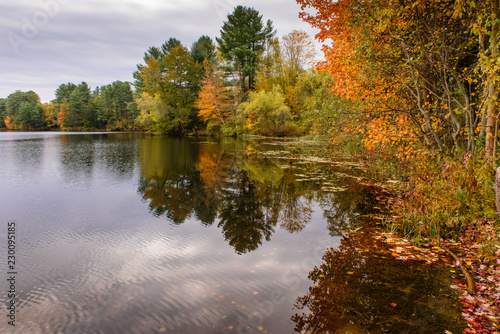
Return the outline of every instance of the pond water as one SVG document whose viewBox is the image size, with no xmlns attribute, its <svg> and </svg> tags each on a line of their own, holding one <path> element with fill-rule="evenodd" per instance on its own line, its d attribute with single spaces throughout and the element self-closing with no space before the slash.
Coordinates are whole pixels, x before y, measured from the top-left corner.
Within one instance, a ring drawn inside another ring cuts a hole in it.
<svg viewBox="0 0 500 334">
<path fill-rule="evenodd" d="M 320 333 L 443 333 L 447 330 L 458 334 L 463 328 L 456 299 L 449 287 L 450 281 L 449 268 L 402 264 L 380 254 L 383 247 L 364 234 L 353 237 L 344 233 L 363 225 L 363 215 L 372 211 L 378 191 L 360 181 L 361 169 L 355 164 L 327 164 L 319 158 L 311 157 L 311 151 L 322 152 L 322 146 L 306 148 L 289 141 L 258 141 L 178 139 L 126 133 L 0 133 L 0 177 L 1 303 L 0 333 L 292 333 L 296 331 Z M 8 281 L 7 252 L 8 223 L 16 225 L 15 271 L 16 327 L 9 325 L 5 307 L 10 302 Z"/>
</svg>

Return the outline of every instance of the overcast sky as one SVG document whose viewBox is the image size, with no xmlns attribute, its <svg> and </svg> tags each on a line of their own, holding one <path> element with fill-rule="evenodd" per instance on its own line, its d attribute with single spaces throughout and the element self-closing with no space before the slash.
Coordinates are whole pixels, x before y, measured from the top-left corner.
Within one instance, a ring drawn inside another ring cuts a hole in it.
<svg viewBox="0 0 500 334">
<path fill-rule="evenodd" d="M 215 40 L 224 21 L 237 5 L 252 7 L 262 14 L 264 21 L 271 19 L 280 37 L 295 29 L 304 30 L 312 36 L 317 32 L 298 18 L 300 7 L 293 0 L 26 0 L 0 0 L 0 98 L 4 98 L 17 90 L 25 91 L 34 90 L 44 103 L 54 99 L 54 92 L 60 84 L 71 82 L 77 84 L 85 80 L 91 88 L 108 84 L 116 80 L 133 81 L 132 74 L 137 64 L 142 63 L 144 52 L 151 46 L 159 46 L 170 37 L 175 37 L 188 47 L 202 35 L 208 35 Z"/>
</svg>

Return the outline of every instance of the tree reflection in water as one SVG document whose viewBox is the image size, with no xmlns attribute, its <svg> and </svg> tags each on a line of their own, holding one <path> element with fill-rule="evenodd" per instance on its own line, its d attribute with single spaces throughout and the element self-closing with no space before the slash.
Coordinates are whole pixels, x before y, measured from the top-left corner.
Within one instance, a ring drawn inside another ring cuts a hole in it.
<svg viewBox="0 0 500 334">
<path fill-rule="evenodd" d="M 291 232 L 300 231 L 306 227 L 311 218 L 313 198 L 318 197 L 319 185 L 298 182 L 292 170 L 284 169 L 277 161 L 248 153 L 243 149 L 229 149 L 220 143 L 202 145 L 185 141 L 166 140 L 162 141 L 158 138 L 148 138 L 141 143 L 141 176 L 139 182 L 138 192 L 149 205 L 152 214 L 158 217 L 165 216 L 174 224 L 181 224 L 193 216 L 203 224 L 210 225 L 217 221 L 226 240 L 239 254 L 257 249 L 265 239 L 269 241 L 277 225 Z"/>
<path fill-rule="evenodd" d="M 309 278 L 315 282 L 307 294 L 297 299 L 296 307 L 303 312 L 292 317 L 296 331 L 304 333 L 443 333 L 447 330 L 454 333 L 463 332 L 464 326 L 454 292 L 450 289 L 443 289 L 449 279 L 449 270 L 439 266 L 430 267 L 421 263 L 400 261 L 394 260 L 383 244 L 373 239 L 367 231 L 353 235 L 343 237 L 339 249 L 330 249 L 325 253 L 322 264 L 310 272 Z"/>
<path fill-rule="evenodd" d="M 331 236 L 341 236 L 346 229 L 357 227 L 360 223 L 360 215 L 368 212 L 376 192 L 357 183 L 356 179 L 351 177 L 343 179 L 335 175 L 331 175 L 332 179 L 348 191 L 332 192 L 322 191 L 322 183 L 318 181 L 318 175 L 326 179 L 324 174 L 330 172 L 332 167 L 310 163 L 296 163 L 297 161 L 269 158 L 247 143 L 238 147 L 217 142 L 201 144 L 194 142 L 161 138 L 146 138 L 141 145 L 141 176 L 139 182 L 138 192 L 149 205 L 152 214 L 158 217 L 167 217 L 172 224 L 180 225 L 190 218 L 195 218 L 205 225 L 213 225 L 216 221 L 227 241 L 239 255 L 255 250 L 265 241 L 271 238 L 277 227 L 283 228 L 291 233 L 302 231 L 311 220 L 314 210 L 321 209 Z M 313 203 L 320 206 L 313 209 Z"/>
<path fill-rule="evenodd" d="M 362 226 L 361 215 L 369 213 L 378 190 L 361 184 L 351 175 L 341 177 L 346 171 L 333 166 L 305 163 L 294 160 L 269 158 L 248 148 L 248 144 L 211 142 L 203 144 L 195 141 L 156 137 L 146 137 L 136 142 L 118 140 L 112 145 L 108 145 L 111 137 L 101 136 L 90 142 L 81 141 L 75 136 L 63 136 L 60 159 L 65 168 L 60 179 L 64 182 L 90 182 L 96 165 L 103 166 L 118 179 L 129 179 L 137 167 L 140 173 L 137 191 L 149 207 L 150 212 L 157 217 L 167 218 L 171 224 L 178 225 L 192 219 L 206 226 L 217 224 L 226 240 L 239 255 L 259 248 L 280 227 L 291 233 L 304 230 L 319 209 L 326 221 L 327 234 L 341 237 L 341 246 L 325 254 L 324 263 L 309 274 L 314 283 L 307 294 L 297 300 L 296 307 L 304 311 L 293 316 L 297 331 L 315 333 L 442 333 L 446 330 L 456 333 L 461 332 L 464 326 L 452 292 L 440 290 L 450 282 L 445 269 L 392 260 L 381 245 L 365 234 L 344 237 L 346 231 Z M 330 188 L 341 188 L 347 191 L 324 192 L 316 175 L 330 175 Z M 40 165 L 40 158 L 35 156 L 35 164 Z M 100 146 L 113 147 L 101 151 Z M 276 145 L 275 150 L 284 149 Z"/>
<path fill-rule="evenodd" d="M 269 241 L 277 221 L 272 213 L 269 217 L 263 213 L 266 205 L 265 197 L 259 196 L 256 187 L 255 183 L 250 181 L 248 173 L 244 171 L 240 171 L 233 180 L 233 186 L 228 189 L 220 207 L 220 220 L 219 227 L 222 228 L 225 239 L 239 254 L 248 252 L 258 248 L 264 238 Z"/>
</svg>

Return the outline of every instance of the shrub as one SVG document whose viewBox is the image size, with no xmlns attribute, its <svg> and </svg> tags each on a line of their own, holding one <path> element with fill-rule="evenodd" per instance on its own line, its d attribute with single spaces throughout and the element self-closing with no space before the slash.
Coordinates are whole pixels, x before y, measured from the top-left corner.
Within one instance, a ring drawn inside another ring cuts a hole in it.
<svg viewBox="0 0 500 334">
<path fill-rule="evenodd" d="M 390 204 L 390 209 L 393 215 L 392 225 L 404 235 L 416 237 L 420 236 L 435 238 L 454 238 L 466 228 L 497 217 L 495 209 L 495 195 L 492 187 L 494 180 L 494 170 L 492 166 L 467 153 L 462 159 L 443 158 L 436 163 L 427 162 L 412 165 L 413 170 L 408 181 L 402 186 L 401 195 Z"/>
</svg>

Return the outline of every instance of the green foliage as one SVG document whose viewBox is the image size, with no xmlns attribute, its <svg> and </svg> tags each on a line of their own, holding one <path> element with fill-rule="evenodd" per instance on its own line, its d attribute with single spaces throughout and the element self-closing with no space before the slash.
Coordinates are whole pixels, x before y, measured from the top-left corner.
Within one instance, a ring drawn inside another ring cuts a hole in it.
<svg viewBox="0 0 500 334">
<path fill-rule="evenodd" d="M 497 215 L 494 209 L 494 202 L 495 196 L 492 186 L 494 179 L 494 172 L 492 166 L 468 154 L 460 160 L 445 158 L 436 163 L 430 160 L 421 163 L 413 162 L 412 168 L 416 171 L 403 186 L 401 197 L 393 201 L 390 207 L 395 218 L 393 223 L 401 233 L 414 237 L 419 236 L 436 238 L 445 237 L 455 237 L 466 228 L 481 223 L 485 219 L 496 219 Z"/>
<path fill-rule="evenodd" d="M 6 100 L 3 108 L 5 117 L 4 120 L 5 125 L 10 129 L 33 130 L 43 128 L 44 125 L 42 120 L 43 110 L 38 96 L 34 91 L 25 92 L 17 91 L 14 93 L 9 95 Z"/>
<path fill-rule="evenodd" d="M 210 62 L 214 62 L 216 56 L 215 51 L 216 48 L 212 40 L 209 36 L 204 35 L 199 38 L 191 47 L 191 55 L 193 59 L 197 62 L 201 64 L 206 60 Z"/>
<path fill-rule="evenodd" d="M 97 112 L 99 126 L 114 130 L 130 129 L 134 126 L 135 119 L 138 115 L 138 111 L 135 105 L 133 93 L 129 82 L 116 81 L 108 85 L 104 86 L 94 90 L 95 108 Z"/>
<path fill-rule="evenodd" d="M 178 39 L 170 37 L 161 47 L 161 49 L 160 58 L 170 53 L 173 49 L 177 47 L 182 46 L 182 44 Z"/>
<path fill-rule="evenodd" d="M 188 123 L 189 117 L 188 111 L 185 109 L 174 108 L 171 106 L 164 103 L 158 94 L 153 96 L 146 93 L 143 93 L 140 98 L 136 100 L 137 106 L 140 111 L 137 121 L 145 128 L 154 133 L 161 134 L 176 134 L 184 132 L 184 125 Z"/>
<path fill-rule="evenodd" d="M 221 37 L 216 39 L 218 43 L 218 49 L 221 53 L 223 59 L 227 61 L 227 66 L 226 68 L 229 73 L 236 73 L 239 81 L 239 85 L 244 92 L 253 89 L 255 84 L 257 68 L 259 64 L 259 57 L 264 51 L 264 47 L 267 41 L 271 39 L 276 33 L 272 25 L 272 21 L 268 20 L 265 27 L 262 21 L 262 16 L 255 9 L 241 6 L 237 6 L 233 12 L 229 14 L 221 29 Z"/>
<path fill-rule="evenodd" d="M 55 96 L 56 98 L 52 101 L 56 109 L 56 113 L 63 118 L 63 122 L 59 125 L 64 129 L 79 129 L 83 127 L 88 128 L 93 128 L 97 126 L 97 114 L 89 86 L 86 82 L 81 82 L 78 86 L 72 83 L 62 84 L 56 89 Z"/>
<path fill-rule="evenodd" d="M 84 93 L 82 89 L 74 89 L 69 96 L 68 100 L 69 108 L 67 116 L 66 114 L 65 123 L 66 127 L 70 128 L 74 128 L 79 127 L 83 125 L 82 117 L 85 109 L 85 98 Z"/>
<path fill-rule="evenodd" d="M 197 111 L 194 105 L 200 88 L 203 66 L 194 60 L 189 51 L 181 45 L 177 45 L 174 39 L 169 39 L 160 51 L 161 58 L 145 57 L 146 65 L 138 65 L 142 94 L 135 99 L 141 114 L 137 120 L 149 130 L 156 133 L 173 134 L 183 134 L 195 128 L 199 123 L 197 116 Z M 157 102 L 162 103 L 160 107 Z"/>
<path fill-rule="evenodd" d="M 6 99 L 0 98 L 0 127 L 5 127 L 5 123 L 4 120 L 7 115 L 6 112 Z"/>
<path fill-rule="evenodd" d="M 67 130 L 71 130 L 103 128 L 114 130 L 134 129 L 135 122 L 138 112 L 134 102 L 133 93 L 129 82 L 116 81 L 108 85 L 97 87 L 92 93 L 87 83 L 83 82 L 78 85 L 71 83 L 65 84 L 61 84 L 56 91 L 56 97 L 52 102 L 52 104 L 45 107 L 47 122 L 53 125 L 53 121 L 54 117 L 58 118 L 61 129 Z M 50 110 L 54 107 L 55 111 Z"/>
<path fill-rule="evenodd" d="M 330 141 L 332 145 L 345 147 L 346 142 L 355 139 L 352 133 L 355 129 L 357 115 L 352 112 L 354 106 L 337 95 L 332 94 L 331 89 L 332 79 L 328 73 L 311 70 L 299 74 L 295 86 L 290 88 L 286 97 L 287 104 L 290 106 L 294 119 L 298 120 L 304 132 L 309 132 L 314 135 L 320 137 L 329 137 Z"/>
<path fill-rule="evenodd" d="M 38 102 L 23 102 L 20 106 L 15 118 L 16 122 L 19 124 L 19 128 L 24 129 L 41 129 L 43 125 L 42 122 L 42 118 L 43 110 L 41 104 Z"/>
<path fill-rule="evenodd" d="M 54 102 L 57 104 L 66 103 L 68 103 L 69 97 L 72 91 L 78 87 L 76 85 L 72 83 L 67 83 L 69 84 L 62 84 L 56 89 L 55 94 L 55 98 Z"/>
<path fill-rule="evenodd" d="M 273 86 L 279 86 L 284 92 L 289 85 L 285 71 L 285 60 L 280 43 L 278 38 L 273 38 L 268 41 L 265 52 L 261 58 L 260 70 L 257 74 L 256 87 L 255 85 L 256 90 L 263 90 L 270 91 Z"/>
<path fill-rule="evenodd" d="M 143 57 L 144 63 L 148 64 L 151 60 L 155 60 L 160 67 L 161 65 L 162 59 L 174 48 L 178 46 L 182 46 L 181 42 L 175 38 L 171 38 L 164 42 L 161 47 L 152 46 L 145 52 Z M 134 80 L 135 78 L 134 85 L 137 98 L 144 92 L 144 77 L 140 75 L 142 74 L 146 66 L 142 64 L 137 64 L 137 70 L 133 74 Z"/>
<path fill-rule="evenodd" d="M 235 136 L 241 135 L 245 133 L 245 128 L 243 125 L 236 122 L 235 118 L 229 118 L 225 123 L 221 125 L 221 132 L 223 136 L 232 137 L 237 137 Z"/>
<path fill-rule="evenodd" d="M 248 131 L 252 133 L 264 135 L 276 135 L 280 136 L 285 135 L 285 127 L 292 119 L 289 107 L 285 105 L 285 100 L 283 95 L 276 86 L 269 92 L 262 91 L 258 92 L 250 92 L 249 101 L 240 104 L 239 109 L 240 114 L 239 118 L 243 120 Z"/>
</svg>

